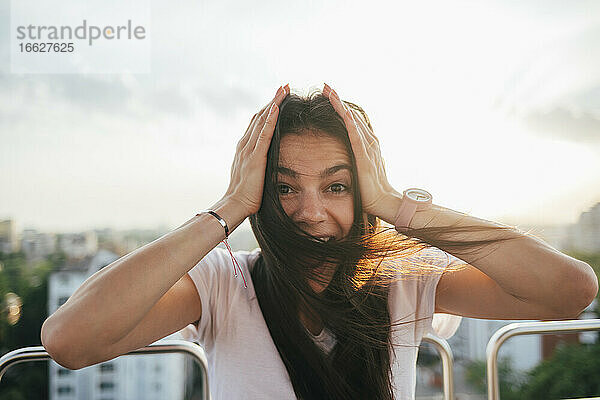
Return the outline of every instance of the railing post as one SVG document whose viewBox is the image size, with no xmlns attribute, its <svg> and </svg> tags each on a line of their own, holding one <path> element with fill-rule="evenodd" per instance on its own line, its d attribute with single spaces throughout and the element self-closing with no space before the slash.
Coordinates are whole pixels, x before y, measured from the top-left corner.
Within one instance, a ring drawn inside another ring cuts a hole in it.
<svg viewBox="0 0 600 400">
<path fill-rule="evenodd" d="M 510 338 L 515 336 L 537 334 L 560 333 L 569 333 L 585 331 L 600 330 L 600 319 L 588 319 L 586 320 L 546 321 L 512 323 L 502 327 L 495 332 L 490 339 L 487 345 L 486 351 L 487 365 L 487 382 L 488 400 L 500 400 L 497 359 L 500 346 Z"/>
<path fill-rule="evenodd" d="M 122 355 L 152 354 L 177 353 L 186 353 L 192 356 L 198 364 L 200 364 L 203 381 L 203 400 L 210 400 L 210 393 L 208 385 L 207 364 L 207 359 L 202 347 L 189 341 L 176 339 L 164 339 L 147 346 Z M 17 349 L 9 352 L 0 357 L 0 381 L 8 368 L 17 364 L 30 361 L 39 361 L 52 359 L 43 346 L 31 346 Z"/>
<path fill-rule="evenodd" d="M 454 400 L 454 392 L 453 361 L 453 354 L 449 344 L 446 340 L 429 334 L 423 335 L 422 341 L 424 341 L 433 344 L 439 353 L 442 363 L 443 381 L 444 400 Z"/>
</svg>

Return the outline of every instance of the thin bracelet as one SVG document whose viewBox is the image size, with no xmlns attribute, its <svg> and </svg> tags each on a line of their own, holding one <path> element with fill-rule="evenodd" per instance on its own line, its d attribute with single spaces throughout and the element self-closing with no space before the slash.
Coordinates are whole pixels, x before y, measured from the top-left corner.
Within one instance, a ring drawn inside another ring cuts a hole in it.
<svg viewBox="0 0 600 400">
<path fill-rule="evenodd" d="M 202 213 L 208 213 L 214 216 L 219 222 L 223 227 L 225 231 L 226 238 L 221 242 L 225 244 L 232 258 L 232 262 L 234 269 L 234 277 L 237 277 L 236 265 L 238 269 L 239 268 L 242 278 L 244 282 L 244 287 L 247 288 L 246 281 L 242 270 L 234 256 L 228 243 L 227 239 L 229 235 L 229 230 L 226 221 L 221 217 L 214 211 L 209 209 L 205 209 L 207 210 L 203 210 L 196 214 L 197 217 Z"/>
<path fill-rule="evenodd" d="M 221 217 L 214 211 L 209 209 L 204 210 L 200 211 L 200 213 L 208 213 L 214 216 L 219 222 L 223 227 L 225 231 L 226 238 L 228 238 L 229 234 L 229 230 L 226 221 Z M 201 214 L 197 214 L 195 215 L 199 215 Z"/>
</svg>

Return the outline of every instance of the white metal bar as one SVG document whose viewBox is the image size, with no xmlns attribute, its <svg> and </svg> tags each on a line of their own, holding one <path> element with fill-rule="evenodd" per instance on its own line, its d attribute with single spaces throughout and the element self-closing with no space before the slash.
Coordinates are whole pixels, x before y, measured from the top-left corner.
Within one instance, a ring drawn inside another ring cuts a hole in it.
<svg viewBox="0 0 600 400">
<path fill-rule="evenodd" d="M 453 354 L 449 344 L 446 340 L 429 334 L 423 335 L 422 341 L 424 341 L 433 344 L 439 353 L 442 363 L 443 381 L 444 400 L 454 400 L 454 393 L 453 362 Z"/>
<path fill-rule="evenodd" d="M 207 359 L 203 349 L 200 345 L 188 341 L 176 339 L 170 339 L 168 340 L 162 340 L 145 347 L 132 351 L 123 355 L 151 354 L 166 353 L 186 353 L 192 356 L 200 366 L 203 380 L 203 400 L 210 400 L 210 394 L 208 385 L 207 364 Z M 0 357 L 0 381 L 8 368 L 14 365 L 25 362 L 46 360 L 51 358 L 43 346 L 31 346 L 17 349 L 7 353 Z"/>
<path fill-rule="evenodd" d="M 488 343 L 486 348 L 487 368 L 487 380 L 488 400 L 500 400 L 497 362 L 498 353 L 501 345 L 507 340 L 512 337 L 522 335 L 560 333 L 568 333 L 597 330 L 600 330 L 600 319 L 587 319 L 585 320 L 543 321 L 533 322 L 521 322 L 509 324 L 499 329 L 493 334 Z"/>
</svg>

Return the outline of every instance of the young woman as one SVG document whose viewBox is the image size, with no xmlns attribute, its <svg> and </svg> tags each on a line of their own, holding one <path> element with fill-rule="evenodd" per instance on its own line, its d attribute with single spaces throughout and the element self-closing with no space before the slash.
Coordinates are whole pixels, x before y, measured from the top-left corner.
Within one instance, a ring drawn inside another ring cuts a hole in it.
<svg viewBox="0 0 600 400">
<path fill-rule="evenodd" d="M 399 192 L 388 182 L 378 140 L 365 112 L 357 105 L 343 100 L 328 86 L 305 97 L 291 94 L 288 85 L 280 87 L 270 103 L 254 115 L 244 136 L 238 143 L 228 190 L 218 202 L 173 231 L 118 260 L 91 276 L 42 326 L 42 344 L 59 364 L 74 370 L 117 357 L 180 330 L 203 345 L 209 361 L 209 383 L 213 399 L 414 399 L 416 355 L 422 336 L 429 331 L 445 337 L 453 335 L 461 316 L 494 319 L 574 319 L 594 299 L 599 286 L 590 265 L 554 250 L 544 242 L 513 227 L 463 214 L 433 203 L 429 192 L 418 188 Z M 217 245 L 248 216 L 260 247 L 251 252 L 239 251 L 232 254 Z"/>
</svg>

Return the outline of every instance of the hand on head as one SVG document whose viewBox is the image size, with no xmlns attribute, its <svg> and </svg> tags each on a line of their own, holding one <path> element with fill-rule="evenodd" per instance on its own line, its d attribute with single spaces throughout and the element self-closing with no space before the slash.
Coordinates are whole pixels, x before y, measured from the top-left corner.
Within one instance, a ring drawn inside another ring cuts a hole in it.
<svg viewBox="0 0 600 400">
<path fill-rule="evenodd" d="M 363 206 L 363 211 L 369 214 L 381 217 L 394 201 L 391 197 L 392 193 L 399 194 L 388 182 L 382 156 L 380 150 L 379 141 L 362 116 L 358 111 L 346 105 L 329 85 L 324 84 L 323 94 L 328 97 L 334 109 L 342 117 L 348 133 L 356 161 L 358 178 Z"/>
<path fill-rule="evenodd" d="M 244 135 L 237 144 L 236 153 L 232 166 L 230 184 L 225 196 L 239 202 L 246 210 L 248 215 L 258 212 L 262 201 L 267 155 L 279 113 L 279 107 L 284 99 L 290 92 L 289 84 L 278 89 L 274 98 L 264 107 L 254 115 Z M 323 94 L 328 98 L 336 112 L 341 116 L 346 127 L 356 161 L 358 178 L 363 206 L 363 212 L 380 217 L 387 212 L 391 204 L 395 204 L 392 194 L 400 195 L 388 182 L 378 140 L 369 125 L 360 113 L 344 103 L 333 89 L 325 84 Z"/>
<path fill-rule="evenodd" d="M 263 192 L 264 180 L 267 158 L 267 154 L 279 112 L 279 106 L 283 100 L 290 92 L 289 84 L 278 89 L 274 98 L 253 117 L 244 135 L 237 144 L 235 157 L 232 166 L 230 184 L 225 196 L 241 203 L 247 210 L 248 215 L 256 213 L 260 208 Z"/>
</svg>

